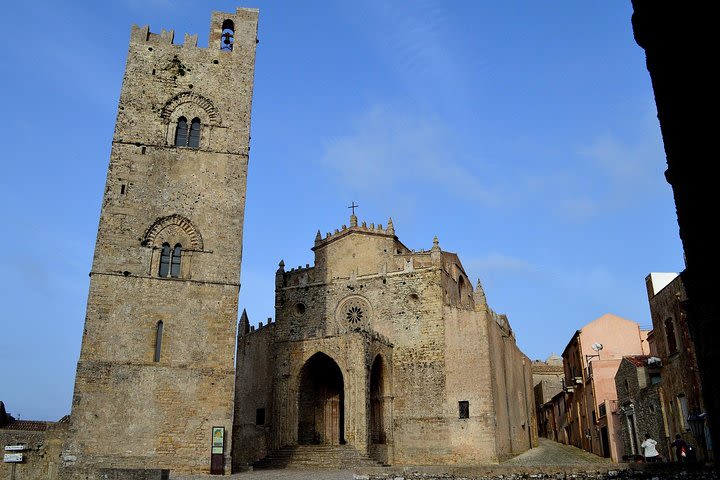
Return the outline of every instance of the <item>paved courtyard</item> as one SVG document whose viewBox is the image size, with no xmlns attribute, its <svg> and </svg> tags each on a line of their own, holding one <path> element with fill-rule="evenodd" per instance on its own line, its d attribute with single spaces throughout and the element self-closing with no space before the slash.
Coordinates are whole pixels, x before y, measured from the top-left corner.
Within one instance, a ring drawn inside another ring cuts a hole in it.
<svg viewBox="0 0 720 480">
<path fill-rule="evenodd" d="M 385 472 L 393 472 L 401 477 L 403 471 L 420 471 L 438 474 L 442 472 L 462 474 L 472 474 L 475 470 L 487 472 L 495 470 L 499 473 L 527 467 L 531 468 L 547 466 L 551 470 L 555 470 L 559 467 L 581 468 L 588 467 L 608 467 L 613 465 L 609 459 L 602 458 L 572 446 L 565 445 L 540 437 L 538 447 L 530 450 L 499 465 L 468 467 L 393 467 L 372 469 L 372 474 L 381 474 Z M 352 480 L 356 478 L 368 478 L 350 470 L 264 470 L 250 471 L 231 475 L 232 480 Z M 214 480 L 219 477 L 207 475 L 194 475 L 190 476 L 171 476 L 172 480 Z M 360 473 L 371 473 L 364 471 Z"/>
</svg>

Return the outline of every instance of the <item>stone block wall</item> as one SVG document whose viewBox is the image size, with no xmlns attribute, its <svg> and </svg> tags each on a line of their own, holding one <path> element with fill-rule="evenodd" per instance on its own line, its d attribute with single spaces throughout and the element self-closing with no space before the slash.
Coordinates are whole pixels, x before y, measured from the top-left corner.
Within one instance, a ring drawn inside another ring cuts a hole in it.
<svg viewBox="0 0 720 480">
<path fill-rule="evenodd" d="M 517 347 L 506 317 L 489 311 L 486 317 L 488 336 L 490 341 L 491 361 L 495 375 L 493 379 L 497 429 L 495 437 L 498 461 L 522 452 L 537 444 L 537 431 L 535 418 L 531 368 L 531 362 Z"/>
<path fill-rule="evenodd" d="M 448 451 L 443 453 L 446 458 L 444 463 L 468 463 L 472 458 L 482 463 L 493 463 L 498 461 L 495 438 L 497 434 L 497 411 L 495 407 L 492 373 L 494 368 L 488 336 L 488 325 L 484 316 L 473 310 L 446 305 L 443 310 L 445 329 L 444 349 L 446 374 L 445 392 L 443 392 L 445 425 L 448 438 Z M 469 408 L 469 418 L 463 419 L 459 418 L 459 401 L 467 401 Z"/>
<path fill-rule="evenodd" d="M 230 469 L 235 368 L 234 359 L 252 96 L 258 11 L 240 8 L 234 13 L 213 12 L 209 48 L 197 48 L 197 36 L 186 35 L 184 45 L 173 44 L 174 31 L 150 32 L 149 27 L 133 27 L 115 129 L 93 263 L 81 354 L 78 364 L 69 436 L 64 451 L 77 460 L 73 466 L 81 470 L 107 464 L 119 468 L 163 468 L 178 472 L 209 472 L 212 427 L 225 427 L 225 471 Z M 175 136 L 180 117 L 200 119 L 199 145 L 176 145 Z M 182 249 L 179 271 L 167 276 L 160 276 L 161 252 L 164 244 Z M 220 33 L 229 24 L 235 32 L 232 50 L 221 50 Z"/>
<path fill-rule="evenodd" d="M 22 453 L 24 458 L 22 463 L 13 464 L 9 463 L 0 463 L 0 480 L 11 480 L 14 474 L 14 480 L 45 480 L 57 478 L 59 469 L 62 463 L 61 453 L 63 440 L 67 430 L 67 424 L 56 423 L 49 424 L 47 429 L 42 431 L 14 430 L 0 428 L 0 450 L 9 445 L 25 444 L 26 448 Z"/>
<path fill-rule="evenodd" d="M 275 324 L 269 324 L 251 332 L 240 332 L 237 343 L 235 399 L 233 426 L 233 471 L 266 457 L 269 451 L 270 426 L 273 422 L 273 380 L 275 363 L 274 334 Z M 258 409 L 262 409 L 264 421 L 258 422 Z"/>
<path fill-rule="evenodd" d="M 694 445 L 699 458 L 705 459 L 709 437 L 709 419 L 706 419 L 706 430 L 696 438 L 687 419 L 688 415 L 707 413 L 706 400 L 703 394 L 695 347 L 690 334 L 686 309 L 688 304 L 682 275 L 677 277 L 649 299 L 654 331 L 654 340 L 658 355 L 662 361 L 660 391 L 662 406 L 666 418 L 668 443 L 678 434 L 688 443 Z"/>
<path fill-rule="evenodd" d="M 643 454 L 640 446 L 646 433 L 658 442 L 657 450 L 667 461 L 669 454 L 667 433 L 665 429 L 663 415 L 659 392 L 659 384 L 651 383 L 646 363 L 648 357 L 631 357 L 623 359 L 616 374 L 615 379 L 618 398 L 618 420 L 623 441 L 624 449 L 620 453 L 620 458 Z"/>
<path fill-rule="evenodd" d="M 349 225 L 323 238 L 319 233 L 315 240 L 316 265 L 286 269 L 282 261 L 276 275 L 276 323 L 239 339 L 237 384 L 256 385 L 243 401 L 237 400 L 236 417 L 252 415 L 251 402 L 271 390 L 273 406 L 268 444 L 270 450 L 304 441 L 298 437 L 302 367 L 319 353 L 327 356 L 342 374 L 344 394 L 344 433 L 347 443 L 383 462 L 397 464 L 466 464 L 495 462 L 531 447 L 536 441 L 529 360 L 519 351 L 506 318 L 489 311 L 482 295 L 476 296 L 481 305 L 476 307 L 476 297 L 456 254 L 441 251 L 436 239 L 431 250 L 411 252 L 394 235 L 394 227 L 358 226 L 354 215 Z M 372 432 L 377 399 L 373 399 L 373 366 L 379 355 L 385 368 L 382 375 L 383 441 Z M 273 377 L 264 388 L 266 359 L 272 356 Z M 253 453 L 245 461 L 257 460 L 262 453 L 250 447 L 238 449 Z M 468 402 L 469 418 L 460 418 L 460 402 Z M 257 358 L 250 360 L 245 352 L 255 352 Z M 247 444 L 249 436 L 238 441 Z"/>
</svg>

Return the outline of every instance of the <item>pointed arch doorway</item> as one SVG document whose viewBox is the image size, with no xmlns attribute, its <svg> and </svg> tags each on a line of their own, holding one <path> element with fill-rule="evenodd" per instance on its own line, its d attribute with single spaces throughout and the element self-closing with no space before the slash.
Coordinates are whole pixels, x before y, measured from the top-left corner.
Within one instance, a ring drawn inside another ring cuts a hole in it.
<svg viewBox="0 0 720 480">
<path fill-rule="evenodd" d="M 336 445 L 345 443 L 344 434 L 344 386 L 342 373 L 335 361 L 324 353 L 318 352 L 309 359 L 301 369 L 298 399 L 298 444 L 321 444 Z"/>
</svg>

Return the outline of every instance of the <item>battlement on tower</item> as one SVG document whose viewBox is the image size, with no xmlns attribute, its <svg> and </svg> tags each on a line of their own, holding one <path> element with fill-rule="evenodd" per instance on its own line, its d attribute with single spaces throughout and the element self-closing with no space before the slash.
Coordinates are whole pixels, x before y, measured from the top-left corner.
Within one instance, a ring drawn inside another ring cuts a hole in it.
<svg viewBox="0 0 720 480">
<path fill-rule="evenodd" d="M 234 53 L 241 49 L 232 47 L 241 45 L 236 39 L 250 37 L 257 43 L 257 27 L 259 10 L 250 8 L 238 8 L 235 13 L 221 12 L 212 12 L 210 30 L 208 38 L 208 47 L 200 49 L 207 50 L 221 50 L 229 54 Z M 197 49 L 198 35 L 185 33 L 182 45 L 175 43 L 175 31 L 162 29 L 159 34 L 151 32 L 149 25 L 139 26 L 134 24 L 131 29 L 131 43 L 138 44 L 159 45 L 171 45 L 177 48 L 193 48 Z M 223 35 L 229 32 L 230 36 L 227 44 Z"/>
</svg>

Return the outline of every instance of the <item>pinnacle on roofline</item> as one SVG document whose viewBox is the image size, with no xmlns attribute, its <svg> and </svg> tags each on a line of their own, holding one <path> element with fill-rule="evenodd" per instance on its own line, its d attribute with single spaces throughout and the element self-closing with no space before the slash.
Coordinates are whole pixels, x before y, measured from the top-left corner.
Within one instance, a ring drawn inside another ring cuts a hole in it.
<svg viewBox="0 0 720 480">
<path fill-rule="evenodd" d="M 392 217 L 389 218 L 386 228 L 383 228 L 382 224 L 377 224 L 377 226 L 373 223 L 368 224 L 364 220 L 359 226 L 357 216 L 351 213 L 349 226 L 344 224 L 340 229 L 335 229 L 333 233 L 327 232 L 324 238 L 319 229 L 318 231 L 317 231 L 314 242 L 317 245 L 349 230 L 372 232 L 377 233 L 381 233 L 394 236 L 396 234 Z"/>
<path fill-rule="evenodd" d="M 433 246 L 431 249 L 431 251 L 440 251 L 438 236 L 434 236 L 433 241 Z"/>
</svg>

